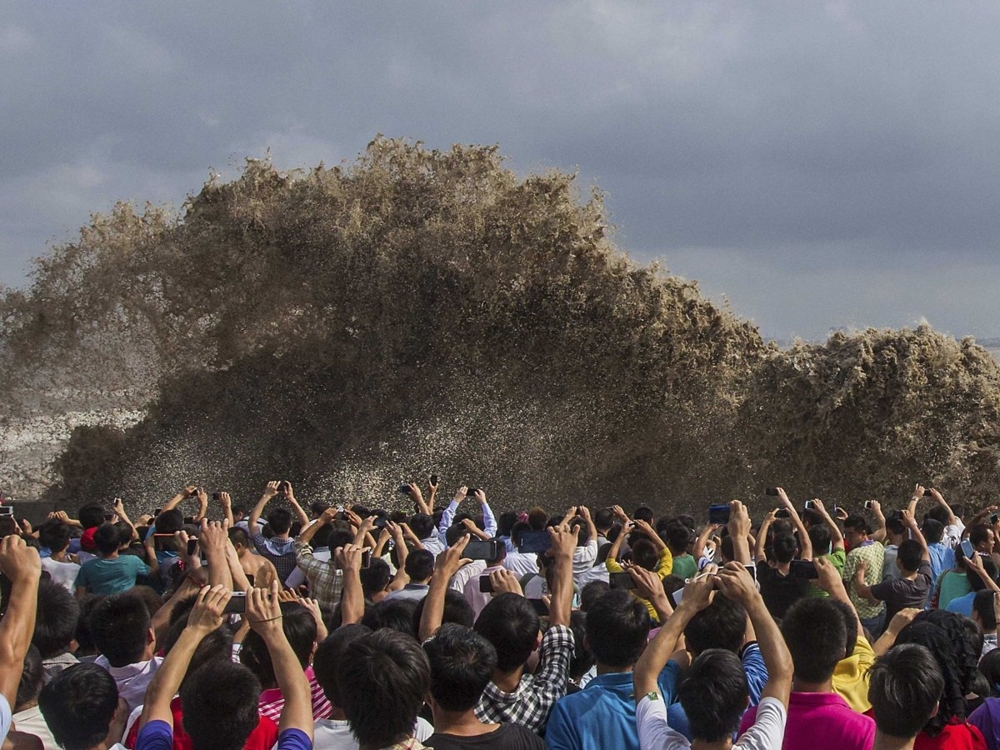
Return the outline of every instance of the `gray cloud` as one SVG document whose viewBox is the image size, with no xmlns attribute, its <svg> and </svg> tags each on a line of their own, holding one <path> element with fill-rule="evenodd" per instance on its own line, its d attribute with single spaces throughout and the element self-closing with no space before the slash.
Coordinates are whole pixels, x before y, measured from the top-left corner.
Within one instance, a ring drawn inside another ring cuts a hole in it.
<svg viewBox="0 0 1000 750">
<path fill-rule="evenodd" d="M 2 3 L 0 100 L 6 102 L 0 163 L 0 283 L 23 284 L 26 260 L 120 199 L 174 203 L 197 190 L 211 167 L 233 177 L 243 158 L 270 151 L 279 167 L 351 160 L 377 132 L 423 140 L 436 148 L 455 142 L 498 143 L 519 171 L 555 167 L 579 170 L 582 189 L 595 183 L 608 193 L 621 244 L 640 260 L 659 258 L 673 271 L 701 280 L 707 294 L 728 296 L 736 312 L 754 319 L 768 335 L 820 337 L 832 326 L 909 325 L 923 317 L 953 333 L 995 334 L 1000 304 L 987 281 L 997 272 L 1000 180 L 1000 55 L 993 35 L 1000 9 L 986 2 L 915 6 L 900 2 L 706 4 L 689 2 L 627 4 L 596 2 L 415 3 L 224 2 L 159 5 Z"/>
</svg>

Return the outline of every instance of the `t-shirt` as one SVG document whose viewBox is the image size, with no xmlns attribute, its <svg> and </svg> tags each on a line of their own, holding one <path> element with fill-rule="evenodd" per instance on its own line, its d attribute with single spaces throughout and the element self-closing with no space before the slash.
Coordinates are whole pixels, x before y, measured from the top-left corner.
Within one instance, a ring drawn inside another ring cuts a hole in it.
<svg viewBox="0 0 1000 750">
<path fill-rule="evenodd" d="M 43 750 L 60 750 L 60 746 L 56 742 L 38 706 L 36 705 L 14 715 L 14 722 L 18 731 L 38 737 L 42 742 Z"/>
<path fill-rule="evenodd" d="M 949 603 L 953 600 L 969 593 L 971 589 L 967 575 L 963 572 L 951 570 L 943 573 L 938 579 L 936 585 L 938 592 L 938 602 L 937 607 L 941 609 L 946 609 Z"/>
<path fill-rule="evenodd" d="M 146 722 L 139 732 L 136 742 L 136 750 L 171 750 L 172 746 L 173 734 L 170 724 L 161 720 Z M 279 734 L 276 746 L 277 750 L 312 750 L 314 744 L 302 730 L 291 728 L 283 731 Z"/>
<path fill-rule="evenodd" d="M 698 571 L 697 561 L 689 554 L 673 555 L 673 562 L 672 575 L 685 579 L 696 576 Z"/>
<path fill-rule="evenodd" d="M 142 560 L 134 556 L 121 556 L 113 559 L 94 559 L 83 564 L 76 578 L 75 586 L 88 588 L 94 595 L 108 595 L 127 591 L 135 586 L 137 576 L 149 576 L 150 569 Z"/>
<path fill-rule="evenodd" d="M 757 579 L 761 595 L 769 612 L 776 618 L 783 618 L 789 607 L 800 599 L 808 595 L 809 581 L 803 578 L 796 578 L 783 575 L 777 568 L 773 568 L 765 561 L 758 561 L 757 566 Z"/>
<path fill-rule="evenodd" d="M 426 740 L 426 745 L 434 750 L 464 750 L 468 749 L 487 750 L 546 750 L 546 744 L 534 733 L 518 724 L 502 723 L 494 731 L 475 736 L 461 736 L 444 733 L 436 733 Z"/>
<path fill-rule="evenodd" d="M 855 712 L 865 713 L 871 709 L 871 704 L 868 698 L 869 684 L 867 674 L 876 659 L 876 655 L 865 637 L 859 635 L 852 655 L 838 662 L 832 680 L 832 685 L 834 692 L 841 696 Z"/>
<path fill-rule="evenodd" d="M 837 548 L 830 553 L 820 556 L 831 563 L 837 571 L 839 576 L 843 578 L 843 574 L 846 560 L 846 550 L 843 548 Z M 813 582 L 811 582 L 809 588 L 809 596 L 816 598 L 829 598 L 829 593 Z"/>
<path fill-rule="evenodd" d="M 972 712 L 968 719 L 969 723 L 977 727 L 985 738 L 986 745 L 992 750 L 1000 749 L 1000 698 L 987 697 L 981 705 Z"/>
<path fill-rule="evenodd" d="M 914 750 L 987 750 L 987 743 L 983 734 L 977 726 L 956 719 L 953 723 L 945 724 L 940 733 L 934 737 L 930 737 L 926 732 L 922 732 L 915 737 Z"/>
<path fill-rule="evenodd" d="M 271 750 L 277 741 L 278 735 L 278 727 L 276 723 L 267 717 L 259 717 L 258 724 L 251 732 L 244 745 L 244 750 Z M 190 737 L 183 728 L 183 713 L 180 696 L 175 696 L 170 703 L 170 707 L 173 718 L 173 731 L 172 746 L 173 750 L 192 750 L 193 743 Z M 126 748 L 135 748 L 139 731 L 138 720 L 141 716 L 142 707 L 137 707 L 130 716 L 126 725 L 123 743 Z"/>
<path fill-rule="evenodd" d="M 977 592 L 971 592 L 963 596 L 951 600 L 945 609 L 949 612 L 957 613 L 969 618 L 972 618 L 973 602 Z"/>
<path fill-rule="evenodd" d="M 63 562 L 54 560 L 50 557 L 46 557 L 41 560 L 41 565 L 43 570 L 49 573 L 52 581 L 61 585 L 71 593 L 75 593 L 75 583 L 81 567 L 80 565 L 73 562 L 67 561 Z"/>
<path fill-rule="evenodd" d="M 324 750 L 358 750 L 359 744 L 350 729 L 349 724 L 346 720 L 323 719 L 314 722 L 314 747 Z M 433 727 L 423 718 L 418 717 L 414 728 L 413 737 L 422 744 L 433 734 Z"/>
<path fill-rule="evenodd" d="M 875 733 L 875 721 L 870 717 L 854 712 L 840 696 L 834 693 L 813 693 L 791 692 L 782 748 L 786 750 L 870 750 L 873 744 Z M 753 707 L 744 714 L 740 729 L 741 733 L 746 731 L 755 720 L 758 707 Z"/>
<path fill-rule="evenodd" d="M 907 608 L 924 608 L 932 585 L 930 565 L 926 560 L 922 560 L 915 579 L 911 580 L 904 578 L 886 580 L 871 587 L 872 596 L 886 603 L 886 623 L 891 622 L 892 618 L 901 610 Z"/>
<path fill-rule="evenodd" d="M 884 607 L 881 601 L 873 603 L 859 595 L 854 584 L 854 576 L 860 562 L 863 561 L 867 564 L 863 582 L 870 586 L 879 583 L 883 580 L 884 548 L 879 542 L 869 540 L 854 548 L 847 554 L 842 575 L 845 582 L 851 602 L 857 611 L 858 617 L 862 620 L 868 620 L 878 617 L 882 612 Z"/>
<path fill-rule="evenodd" d="M 691 745 L 687 738 L 668 726 L 666 704 L 660 695 L 653 693 L 642 698 L 636 706 L 636 717 L 638 728 L 640 750 L 687 750 Z M 739 738 L 733 746 L 733 750 L 780 750 L 787 716 L 785 708 L 780 701 L 769 697 L 763 699 L 756 710 L 756 720 Z"/>
</svg>

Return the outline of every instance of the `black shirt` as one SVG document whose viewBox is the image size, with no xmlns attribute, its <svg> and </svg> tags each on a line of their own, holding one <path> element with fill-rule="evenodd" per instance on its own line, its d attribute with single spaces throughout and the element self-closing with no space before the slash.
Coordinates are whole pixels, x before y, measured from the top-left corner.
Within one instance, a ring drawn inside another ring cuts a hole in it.
<svg viewBox="0 0 1000 750">
<path fill-rule="evenodd" d="M 435 733 L 424 742 L 425 747 L 442 750 L 546 750 L 546 745 L 537 735 L 522 726 L 515 724 L 504 723 L 492 732 L 475 736 L 461 736 L 444 733 Z"/>
<path fill-rule="evenodd" d="M 804 578 L 798 578 L 782 575 L 777 568 L 772 568 L 766 561 L 759 561 L 757 565 L 757 578 L 762 598 L 770 614 L 775 618 L 782 618 L 790 606 L 800 599 L 807 597 L 809 590 L 809 580 Z"/>
</svg>

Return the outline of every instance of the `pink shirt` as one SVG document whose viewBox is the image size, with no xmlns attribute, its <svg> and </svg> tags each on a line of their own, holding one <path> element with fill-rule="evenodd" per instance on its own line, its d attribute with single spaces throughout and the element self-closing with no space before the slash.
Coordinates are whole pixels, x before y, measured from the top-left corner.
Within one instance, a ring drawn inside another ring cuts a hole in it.
<svg viewBox="0 0 1000 750">
<path fill-rule="evenodd" d="M 314 720 L 324 719 L 329 717 L 332 707 L 315 677 L 312 666 L 305 668 L 305 674 L 309 682 L 311 695 Z M 285 702 L 279 688 L 263 690 L 259 699 L 259 715 L 269 718 L 277 724 Z"/>
<path fill-rule="evenodd" d="M 834 693 L 811 693 L 791 692 L 782 750 L 871 750 L 875 733 L 875 721 L 870 717 L 854 712 L 840 696 Z M 752 707 L 744 714 L 740 728 L 741 735 L 753 724 L 756 716 L 756 707 Z"/>
</svg>

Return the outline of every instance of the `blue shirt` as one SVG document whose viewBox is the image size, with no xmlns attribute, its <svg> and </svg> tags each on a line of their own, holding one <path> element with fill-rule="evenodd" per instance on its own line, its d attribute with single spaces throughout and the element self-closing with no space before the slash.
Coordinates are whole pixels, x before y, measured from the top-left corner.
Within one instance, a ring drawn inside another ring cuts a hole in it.
<svg viewBox="0 0 1000 750">
<path fill-rule="evenodd" d="M 126 592 L 135 586 L 137 576 L 141 575 L 145 576 L 149 575 L 150 569 L 139 557 L 131 555 L 125 555 L 110 559 L 96 559 L 85 562 L 77 575 L 75 586 L 88 588 L 95 595 L 105 595 Z"/>
<path fill-rule="evenodd" d="M 977 592 L 971 592 L 963 596 L 951 600 L 946 607 L 946 611 L 960 614 L 971 619 L 973 610 L 973 602 Z"/>
</svg>

